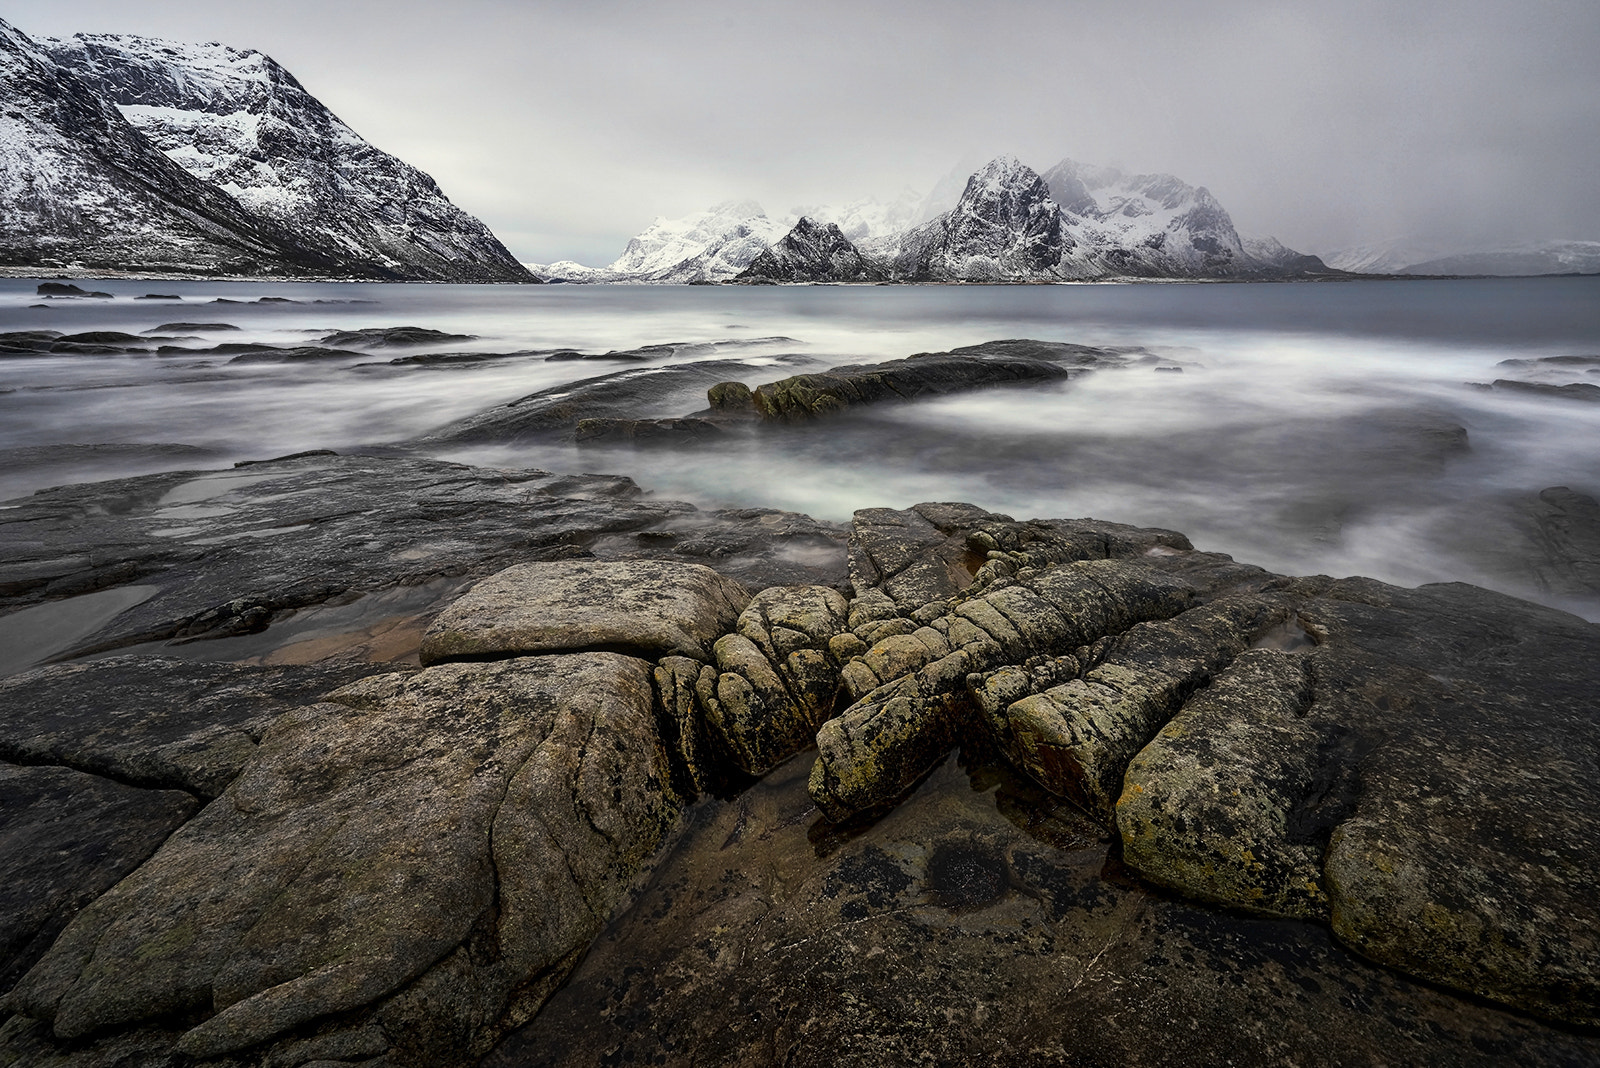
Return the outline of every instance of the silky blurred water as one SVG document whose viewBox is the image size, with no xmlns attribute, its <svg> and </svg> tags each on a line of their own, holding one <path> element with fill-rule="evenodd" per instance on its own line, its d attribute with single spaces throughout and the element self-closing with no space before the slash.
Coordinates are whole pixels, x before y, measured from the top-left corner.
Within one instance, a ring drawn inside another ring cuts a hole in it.
<svg viewBox="0 0 1600 1068">
<path fill-rule="evenodd" d="M 1471 387 L 1500 378 L 1600 382 L 1593 370 L 1501 368 L 1504 359 L 1600 352 L 1600 277 L 1278 284 L 1174 284 L 975 287 L 725 287 L 486 286 L 80 281 L 114 299 L 39 301 L 33 280 L 0 280 L 0 330 L 145 331 L 169 322 L 230 323 L 240 330 L 203 335 L 212 340 L 300 344 L 333 330 L 406 324 L 477 336 L 445 350 L 490 352 L 566 348 L 597 352 L 663 342 L 755 342 L 689 358 L 744 358 L 751 386 L 795 372 L 795 353 L 817 365 L 876 360 L 1014 336 L 1146 349 L 1181 373 L 1140 366 L 1054 385 L 1004 389 L 862 411 L 810 432 L 775 433 L 691 452 L 546 446 L 461 448 L 441 455 L 476 463 L 626 473 L 657 492 L 707 505 L 773 506 L 844 520 L 857 507 L 961 499 L 1018 516 L 1083 516 L 1181 529 L 1199 545 L 1286 572 L 1364 573 L 1403 584 L 1465 578 L 1595 615 L 1593 597 L 1538 578 L 1536 533 L 1517 508 L 1552 485 L 1600 495 L 1600 405 Z M 406 439 L 447 421 L 556 384 L 635 366 L 533 357 L 466 365 L 396 367 L 384 352 L 326 364 L 229 364 L 219 356 L 0 356 L 0 498 L 50 485 L 174 467 L 208 467 L 313 448 L 350 449 Z M 212 451 L 180 457 L 130 449 L 118 457 L 40 446 L 176 443 Z M 305 304 L 208 303 L 282 297 Z M 1465 428 L 1469 449 L 1451 448 L 1453 426 Z M 182 294 L 182 301 L 132 300 L 144 293 Z"/>
</svg>

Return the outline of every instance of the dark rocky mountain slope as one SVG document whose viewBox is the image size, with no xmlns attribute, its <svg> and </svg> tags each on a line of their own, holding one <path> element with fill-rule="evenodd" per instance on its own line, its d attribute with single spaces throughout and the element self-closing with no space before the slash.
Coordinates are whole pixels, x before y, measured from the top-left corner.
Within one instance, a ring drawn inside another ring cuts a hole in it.
<svg viewBox="0 0 1600 1068">
<path fill-rule="evenodd" d="M 0 22 L 0 85 L 4 86 L 6 136 L 0 137 L 0 201 L 9 224 L 0 251 L 7 266 L 172 273 L 341 277 L 465 281 L 528 281 L 531 277 L 480 221 L 451 204 L 429 176 L 364 141 L 268 56 L 219 44 L 189 45 L 127 35 L 79 35 L 67 40 L 36 41 Z"/>
</svg>

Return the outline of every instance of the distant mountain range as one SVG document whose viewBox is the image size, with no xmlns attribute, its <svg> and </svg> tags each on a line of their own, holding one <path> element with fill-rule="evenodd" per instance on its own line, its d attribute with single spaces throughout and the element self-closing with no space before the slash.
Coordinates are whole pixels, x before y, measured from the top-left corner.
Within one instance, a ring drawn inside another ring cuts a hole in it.
<svg viewBox="0 0 1600 1068">
<path fill-rule="evenodd" d="M 970 176 L 950 204 L 917 211 L 925 201 L 908 191 L 888 205 L 862 200 L 841 208 L 810 207 L 773 221 L 754 202 L 730 203 L 678 220 L 659 219 L 629 243 L 623 255 L 605 269 L 567 262 L 528 265 L 540 278 L 573 282 L 1014 282 L 1151 278 L 1204 279 L 1278 279 L 1320 277 L 1336 274 L 1315 257 L 1288 249 L 1273 239 L 1241 240 L 1226 209 L 1205 189 L 1193 187 L 1170 175 L 1132 175 L 1064 160 L 1042 174 L 1011 157 L 998 157 Z"/>
<path fill-rule="evenodd" d="M 267 55 L 217 44 L 189 45 L 126 35 L 85 35 L 37 42 L 0 20 L 0 265 L 47 271 L 395 279 L 477 282 L 534 280 L 480 220 L 452 205 L 429 176 L 364 141 Z"/>
<path fill-rule="evenodd" d="M 1600 241 L 1559 240 L 1503 245 L 1451 246 L 1413 238 L 1405 238 L 1378 244 L 1337 250 L 1322 257 L 1331 267 L 1352 272 L 1386 274 L 1439 275 L 1524 276 L 1600 273 Z"/>
</svg>

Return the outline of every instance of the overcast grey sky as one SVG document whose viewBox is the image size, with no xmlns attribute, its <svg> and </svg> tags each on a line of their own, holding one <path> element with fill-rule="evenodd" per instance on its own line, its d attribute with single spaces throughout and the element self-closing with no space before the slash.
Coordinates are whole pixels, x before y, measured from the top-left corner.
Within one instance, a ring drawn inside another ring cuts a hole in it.
<svg viewBox="0 0 1600 1068">
<path fill-rule="evenodd" d="M 122 31 L 185 40 L 215 40 L 269 52 L 366 139 L 431 173 L 454 201 L 478 215 L 524 260 L 606 263 L 656 215 L 681 215 L 729 198 L 756 198 L 774 215 L 798 204 L 892 195 L 906 184 L 925 192 L 961 158 L 1011 152 L 1041 171 L 1064 156 L 1139 171 L 1167 171 L 1216 193 L 1242 232 L 1318 252 L 1414 232 L 1453 240 L 1600 239 L 1600 10 L 1598 0 L 1215 0 L 1014 0 L 811 0 L 807 3 L 608 0 L 566 3 L 499 0 L 277 0 L 273 2 L 80 0 L 48 6 L 0 0 L 2 15 L 32 35 Z"/>
</svg>

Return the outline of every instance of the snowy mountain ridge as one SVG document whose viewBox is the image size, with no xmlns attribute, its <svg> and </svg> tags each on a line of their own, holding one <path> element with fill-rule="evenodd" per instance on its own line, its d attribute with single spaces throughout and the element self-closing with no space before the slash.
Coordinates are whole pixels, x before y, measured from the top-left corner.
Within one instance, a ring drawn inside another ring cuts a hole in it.
<svg viewBox="0 0 1600 1068">
<path fill-rule="evenodd" d="M 1242 240 L 1223 206 L 1207 191 L 1165 174 L 1132 175 L 1064 160 L 1041 175 L 1014 157 L 1002 155 L 971 174 L 946 207 L 919 223 L 929 203 L 909 189 L 887 204 L 868 198 L 833 209 L 811 208 L 777 225 L 754 204 L 728 205 L 677 220 L 659 219 L 630 243 L 624 255 L 605 269 L 569 263 L 528 266 L 539 276 L 577 282 L 743 281 L 808 281 L 995 282 L 1162 278 L 1268 279 L 1329 274 L 1325 264 L 1269 238 Z M 955 189 L 947 179 L 938 189 Z"/>
<path fill-rule="evenodd" d="M 1573 273 L 1586 274 L 1600 273 L 1600 241 L 1555 240 L 1502 244 L 1451 245 L 1416 237 L 1406 237 L 1374 244 L 1341 249 L 1323 255 L 1324 260 L 1338 269 L 1358 273 L 1389 274 L 1530 276 Z"/>
<path fill-rule="evenodd" d="M 429 176 L 368 144 L 300 85 L 293 76 L 264 53 L 217 44 L 186 44 L 128 35 L 87 34 L 35 41 L 0 21 L 0 97 L 7 131 L 0 153 L 8 219 L 23 223 L 8 230 L 3 251 L 9 262 L 43 266 L 464 281 L 530 281 L 529 275 L 480 221 L 451 204 Z M 203 239 L 192 235 L 197 205 L 206 220 Z M 111 208 L 120 200 L 130 209 L 120 214 Z"/>
</svg>

